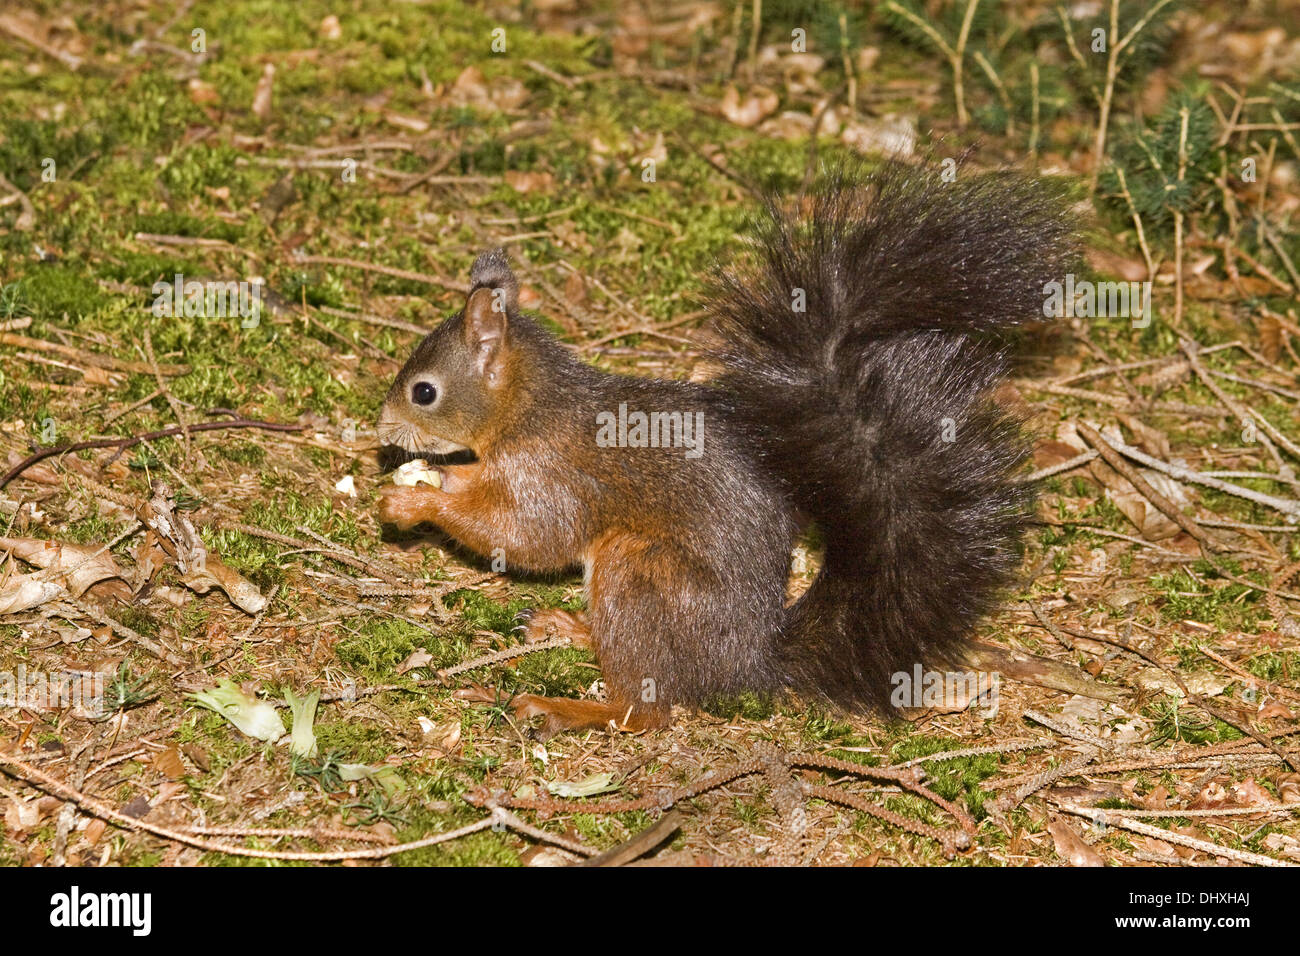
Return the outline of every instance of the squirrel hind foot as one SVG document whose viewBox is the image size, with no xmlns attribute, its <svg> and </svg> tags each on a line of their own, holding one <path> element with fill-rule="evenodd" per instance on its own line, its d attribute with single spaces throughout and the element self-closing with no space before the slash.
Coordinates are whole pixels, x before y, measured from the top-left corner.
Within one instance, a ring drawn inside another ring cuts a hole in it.
<svg viewBox="0 0 1300 956">
<path fill-rule="evenodd" d="M 585 614 L 557 608 L 521 611 L 516 617 L 521 625 L 514 630 L 522 630 L 524 641 L 531 643 L 558 638 L 567 638 L 574 647 L 589 649 L 594 648 L 591 632 Z"/>
<path fill-rule="evenodd" d="M 617 732 L 636 734 L 668 725 L 668 715 L 633 707 L 621 708 L 614 704 L 526 694 L 515 697 L 511 704 L 511 710 L 518 719 L 526 719 L 539 716 L 545 718 L 537 733 L 538 740 L 547 740 L 559 733 L 571 730 L 612 729 Z"/>
</svg>

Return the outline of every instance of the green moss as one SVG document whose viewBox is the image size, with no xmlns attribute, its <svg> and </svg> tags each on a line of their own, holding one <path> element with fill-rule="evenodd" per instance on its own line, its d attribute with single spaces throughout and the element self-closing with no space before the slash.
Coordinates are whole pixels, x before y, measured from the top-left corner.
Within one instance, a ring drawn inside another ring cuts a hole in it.
<svg viewBox="0 0 1300 956">
<path fill-rule="evenodd" d="M 432 866 L 520 866 L 517 837 L 507 831 L 497 832 L 486 830 L 459 839 L 401 854 L 392 858 L 393 865 L 419 867 Z M 407 842 L 476 822 L 482 814 L 466 812 L 451 816 L 436 814 L 415 807 L 411 815 L 413 822 L 398 831 L 398 839 Z"/>
<path fill-rule="evenodd" d="M 69 266 L 51 265 L 33 270 L 19 282 L 21 298 L 33 316 L 40 320 L 62 320 L 65 315 L 74 322 L 93 315 L 97 308 L 107 302 L 107 297 L 92 278 L 82 269 Z"/>
<path fill-rule="evenodd" d="M 295 537 L 303 537 L 299 527 L 304 526 L 345 546 L 351 547 L 359 543 L 361 536 L 355 511 L 337 511 L 331 499 L 310 498 L 296 491 L 288 491 L 269 501 L 255 501 L 244 515 L 246 521 L 278 533 Z"/>
<path fill-rule="evenodd" d="M 1240 730 L 1216 718 L 1207 716 L 1199 709 L 1188 706 L 1178 699 L 1164 695 L 1145 708 L 1143 714 L 1153 722 L 1148 739 L 1153 745 L 1168 741 L 1179 741 L 1196 744 L 1208 744 L 1240 739 L 1244 736 Z"/>
<path fill-rule="evenodd" d="M 1286 682 L 1294 685 L 1300 675 L 1300 652 L 1292 651 L 1276 651 L 1257 655 L 1251 658 L 1246 666 L 1251 673 L 1267 681 L 1275 681 Z"/>
<path fill-rule="evenodd" d="M 392 752 L 393 746 L 388 734 L 380 728 L 345 719 L 317 722 L 314 728 L 321 753 L 337 752 L 343 762 L 373 764 L 382 760 Z"/>
<path fill-rule="evenodd" d="M 352 634 L 340 640 L 334 649 L 339 661 L 370 679 L 389 680 L 394 677 L 397 666 L 419 647 L 425 647 L 435 658 L 435 666 L 446 666 L 455 661 L 450 659 L 455 653 L 455 646 L 449 642 L 444 643 L 420 628 L 401 620 L 379 616 L 365 619 Z"/>
<path fill-rule="evenodd" d="M 1168 574 L 1152 576 L 1150 584 L 1164 596 L 1159 612 L 1164 620 L 1175 621 L 1188 619 L 1209 625 L 1223 632 L 1238 631 L 1258 631 L 1258 621 L 1268 612 L 1259 599 L 1259 592 L 1246 586 L 1214 579 L 1215 571 L 1206 561 L 1199 561 L 1192 569 L 1182 568 Z M 1244 572 L 1232 562 L 1220 558 L 1221 563 L 1233 573 L 1251 580 L 1259 575 Z"/>
</svg>

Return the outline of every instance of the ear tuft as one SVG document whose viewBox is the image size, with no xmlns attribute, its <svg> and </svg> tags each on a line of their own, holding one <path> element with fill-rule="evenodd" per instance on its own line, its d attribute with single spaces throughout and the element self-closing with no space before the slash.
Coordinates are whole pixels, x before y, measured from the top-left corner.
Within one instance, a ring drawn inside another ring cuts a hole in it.
<svg viewBox="0 0 1300 956">
<path fill-rule="evenodd" d="M 488 288 L 494 290 L 501 290 L 497 300 L 505 299 L 502 303 L 510 313 L 516 312 L 518 307 L 518 283 L 510 268 L 508 259 L 504 249 L 498 248 L 480 254 L 472 267 L 470 277 L 470 288 L 471 294 L 479 288 Z"/>
</svg>

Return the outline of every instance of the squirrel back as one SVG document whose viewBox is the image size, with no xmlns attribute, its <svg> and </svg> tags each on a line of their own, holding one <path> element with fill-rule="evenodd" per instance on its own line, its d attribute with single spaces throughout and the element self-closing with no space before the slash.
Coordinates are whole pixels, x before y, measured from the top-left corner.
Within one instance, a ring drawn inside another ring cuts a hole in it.
<svg viewBox="0 0 1300 956">
<path fill-rule="evenodd" d="M 727 371 L 716 383 L 729 394 L 762 466 L 778 477 L 793 505 L 815 522 L 825 546 L 823 565 L 813 584 L 789 611 L 776 669 L 791 690 L 850 709 L 885 708 L 894 674 L 959 662 L 961 645 L 991 606 L 1015 565 L 1035 490 L 1015 477 L 1027 454 L 1017 421 L 993 404 L 989 391 L 1005 372 L 1004 355 L 988 335 L 1042 314 L 1043 286 L 1070 269 L 1075 243 L 1059 194 L 1041 182 L 1000 174 L 966 175 L 947 183 L 934 171 L 890 164 L 867 176 L 853 169 L 833 174 L 794 214 L 773 200 L 757 230 L 757 259 L 719 277 L 709 302 L 724 343 L 715 358 Z"/>
</svg>

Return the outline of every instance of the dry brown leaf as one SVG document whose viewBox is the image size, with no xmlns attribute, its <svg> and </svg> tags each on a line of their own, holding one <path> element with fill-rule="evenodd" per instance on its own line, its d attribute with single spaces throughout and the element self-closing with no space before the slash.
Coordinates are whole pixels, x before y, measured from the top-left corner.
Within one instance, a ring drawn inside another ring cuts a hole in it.
<svg viewBox="0 0 1300 956">
<path fill-rule="evenodd" d="M 518 193 L 543 192 L 549 191 L 554 186 L 554 176 L 548 172 L 533 171 L 507 170 L 504 175 L 505 182 Z"/>
<path fill-rule="evenodd" d="M 528 91 L 526 86 L 518 80 L 511 77 L 504 76 L 493 79 L 489 85 L 489 94 L 492 104 L 502 110 L 514 110 L 522 106 L 528 100 Z"/>
<path fill-rule="evenodd" d="M 1167 436 L 1162 432 L 1148 425 L 1135 416 L 1130 414 L 1120 412 L 1116 414 L 1116 418 L 1133 433 L 1136 445 L 1154 457 L 1166 460 L 1172 457 L 1172 450 Z"/>
<path fill-rule="evenodd" d="M 198 593 L 204 594 L 213 587 L 217 587 L 225 593 L 235 605 L 250 614 L 258 614 L 267 606 L 267 599 L 253 583 L 218 559 L 208 556 L 203 564 L 194 567 L 181 577 L 184 584 Z"/>
<path fill-rule="evenodd" d="M 40 813 L 36 800 L 26 801 L 15 798 L 11 798 L 4 814 L 4 822 L 7 833 L 18 835 L 24 833 L 37 827 L 40 820 Z"/>
<path fill-rule="evenodd" d="M 252 106 L 252 113 L 263 121 L 269 120 L 272 114 L 272 108 L 274 77 L 276 69 L 274 64 L 268 63 L 263 66 L 263 72 L 256 86 Z"/>
<path fill-rule="evenodd" d="M 1168 857 L 1172 863 L 1180 858 L 1174 846 L 1164 841 L 1144 835 L 1135 835 L 1131 838 L 1135 847 L 1148 853 L 1158 856 Z"/>
<path fill-rule="evenodd" d="M 454 722 L 450 729 L 439 741 L 439 748 L 445 753 L 449 754 L 459 746 L 462 734 L 461 722 Z"/>
<path fill-rule="evenodd" d="M 1057 854 L 1071 865 L 1078 867 L 1100 867 L 1105 865 L 1104 859 L 1092 848 L 1082 838 L 1065 819 L 1058 817 L 1049 822 L 1048 829 L 1053 839 Z"/>
<path fill-rule="evenodd" d="M 1260 709 L 1257 715 L 1259 719 L 1283 719 L 1287 720 L 1296 718 L 1294 712 L 1280 701 L 1272 700 L 1263 705 Z"/>
<path fill-rule="evenodd" d="M 32 538 L 0 537 L 0 549 L 10 550 L 17 557 L 64 579 L 71 594 L 78 598 L 96 582 L 110 578 L 123 578 L 123 573 L 111 554 L 98 545 L 83 545 Z"/>
<path fill-rule="evenodd" d="M 202 106 L 220 102 L 220 96 L 213 84 L 193 77 L 188 84 L 187 90 L 189 98 L 194 104 Z"/>
<path fill-rule="evenodd" d="M 1183 690 L 1168 672 L 1156 667 L 1145 667 L 1134 674 L 1132 680 L 1146 690 L 1164 693 L 1170 696 L 1182 698 Z M 1192 694 L 1209 697 L 1215 697 L 1227 688 L 1227 682 L 1213 675 L 1204 673 L 1180 674 L 1183 683 Z"/>
<path fill-rule="evenodd" d="M 23 479 L 37 483 L 62 487 L 64 479 L 52 469 L 40 463 L 27 467 L 22 474 Z M 18 465 L 25 457 L 16 452 L 10 452 L 6 459 L 8 468 Z M 79 459 L 69 458 L 65 460 L 71 462 Z M 22 422 L 17 423 L 20 427 Z"/>
<path fill-rule="evenodd" d="M 886 116 L 879 120 L 865 121 L 854 120 L 846 124 L 840 135 L 841 141 L 857 152 L 872 155 L 880 154 L 888 157 L 908 158 L 915 152 L 917 136 L 916 122 L 909 117 L 897 116 Z"/>
<path fill-rule="evenodd" d="M 135 566 L 130 582 L 134 591 L 139 592 L 166 564 L 166 553 L 159 543 L 157 534 L 151 528 L 139 540 L 133 554 Z"/>
<path fill-rule="evenodd" d="M 82 369 L 83 381 L 87 385 L 118 386 L 121 382 L 121 378 L 108 370 L 92 366 Z"/>
<path fill-rule="evenodd" d="M 178 748 L 173 745 L 155 755 L 153 761 L 154 769 L 173 780 L 180 780 L 186 773 Z"/>
<path fill-rule="evenodd" d="M 203 748 L 194 744 L 186 744 L 181 747 L 184 754 L 202 771 L 206 773 L 211 769 L 211 762 L 208 752 Z"/>
<path fill-rule="evenodd" d="M 1278 775 L 1274 780 L 1282 804 L 1292 805 L 1300 803 L 1300 773 L 1284 773 Z"/>
<path fill-rule="evenodd" d="M 140 519 L 157 534 L 157 540 L 175 561 L 183 583 L 198 593 L 205 594 L 214 586 L 222 590 L 236 606 L 251 614 L 259 613 L 267 605 L 267 599 L 253 583 L 209 553 L 203 541 L 186 516 L 175 511 L 169 487 L 163 481 L 154 481 L 152 489 L 153 497 L 139 512 Z"/>
<path fill-rule="evenodd" d="M 783 111 L 779 115 L 766 119 L 759 127 L 759 132 L 770 138 L 791 141 L 802 140 L 811 134 L 814 120 L 811 114 L 792 111 Z M 824 117 L 821 132 L 826 133 L 828 124 Z M 829 131 L 831 135 L 837 134 L 838 129 Z"/>
<path fill-rule="evenodd" d="M 39 606 L 64 594 L 63 588 L 58 584 L 43 580 L 37 573 L 28 575 L 11 575 L 0 587 L 0 615 L 20 612 Z"/>
<path fill-rule="evenodd" d="M 1271 833 L 1264 837 L 1263 843 L 1266 848 L 1282 854 L 1292 859 L 1300 859 L 1300 842 L 1294 837 L 1280 833 Z"/>
<path fill-rule="evenodd" d="M 584 306 L 587 300 L 587 290 L 585 280 L 579 272 L 574 271 L 569 273 L 565 280 L 564 291 L 565 300 L 571 306 L 580 307 Z"/>
<path fill-rule="evenodd" d="M 1052 467 L 1076 457 L 1080 454 L 1080 450 L 1062 441 L 1047 441 L 1039 444 L 1034 448 L 1033 457 L 1034 466 L 1039 469 Z"/>
<path fill-rule="evenodd" d="M 1283 328 L 1274 316 L 1263 316 L 1258 319 L 1256 323 L 1260 338 L 1261 346 L 1261 353 L 1271 362 L 1278 363 L 1283 351 Z"/>
<path fill-rule="evenodd" d="M 743 99 L 735 84 L 729 84 L 725 91 L 719 108 L 723 116 L 729 121 L 737 125 L 748 128 L 756 125 L 775 112 L 779 104 L 779 98 L 776 93 L 764 87 L 755 86 Z"/>
<path fill-rule="evenodd" d="M 637 59 L 649 50 L 651 41 L 652 25 L 646 14 L 632 5 L 624 6 L 619 15 L 617 29 L 612 33 L 611 46 L 616 56 L 616 62 L 622 65 L 634 66 Z"/>
<path fill-rule="evenodd" d="M 446 98 L 451 105 L 485 107 L 490 105 L 486 77 L 477 67 L 468 66 L 459 74 L 446 94 Z"/>
<path fill-rule="evenodd" d="M 1226 789 L 1218 780 L 1213 780 L 1205 785 L 1202 789 L 1188 805 L 1188 809 L 1196 810 L 1207 809 L 1219 809 L 1228 803 L 1228 795 Z"/>
<path fill-rule="evenodd" d="M 1205 842 L 1212 842 L 1205 832 L 1190 826 L 1173 826 L 1170 831 Z M 1190 859 L 1196 856 L 1198 851 L 1189 847 L 1174 845 L 1173 849 L 1176 854 L 1185 859 Z"/>
<path fill-rule="evenodd" d="M 160 785 L 157 794 L 150 803 L 152 807 L 158 807 L 170 800 L 177 797 L 187 795 L 189 790 L 188 785 L 177 780 L 170 780 Z"/>
<path fill-rule="evenodd" d="M 540 846 L 534 846 L 520 854 L 519 860 L 527 867 L 569 867 L 581 859 L 574 854 L 567 851 L 555 848 Z"/>
<path fill-rule="evenodd" d="M 571 220 L 566 220 L 553 224 L 552 232 L 561 244 L 585 254 L 590 254 L 594 248 L 584 232 Z"/>
<path fill-rule="evenodd" d="M 0 14 L 0 33 L 7 33 L 43 50 L 74 71 L 80 67 L 84 59 L 75 53 L 85 53 L 86 41 L 80 34 L 75 32 L 75 23 L 71 37 L 61 34 L 57 41 L 52 35 L 57 26 L 67 26 L 32 11 L 17 10 Z M 71 51 L 62 47 L 72 47 Z"/>
<path fill-rule="evenodd" d="M 489 81 L 477 67 L 469 66 L 461 72 L 446 93 L 445 99 L 450 105 L 473 108 L 478 110 L 491 112 L 516 109 L 526 102 L 528 95 L 527 87 L 516 79 L 504 76 Z"/>
<path fill-rule="evenodd" d="M 1241 807 L 1271 807 L 1277 804 L 1276 799 L 1253 778 L 1247 778 L 1233 785 L 1231 789 L 1232 802 Z"/>
<path fill-rule="evenodd" d="M 789 53 L 781 59 L 781 64 L 788 77 L 795 76 L 802 78 L 813 78 L 824 69 L 826 62 L 825 58 L 816 54 L 806 53 Z"/>
<path fill-rule="evenodd" d="M 45 796 L 30 800 L 22 800 L 13 796 L 4 814 L 4 821 L 7 832 L 12 835 L 26 833 L 39 827 L 42 821 L 50 816 L 62 805 L 62 801 L 50 796 Z"/>
<path fill-rule="evenodd" d="M 1139 805 L 1148 810 L 1162 810 L 1167 807 L 1170 794 L 1167 788 L 1161 784 L 1139 800 Z"/>
<path fill-rule="evenodd" d="M 1090 472 L 1106 489 L 1106 495 L 1140 532 L 1145 539 L 1152 541 L 1164 540 L 1178 535 L 1181 529 L 1141 494 L 1122 476 L 1100 460 L 1094 460 L 1090 466 Z M 1190 498 L 1185 488 L 1175 480 L 1152 470 L 1138 468 L 1139 473 L 1159 492 L 1180 508 L 1190 504 Z"/>
<path fill-rule="evenodd" d="M 414 669 L 426 667 L 432 663 L 433 658 L 424 647 L 420 647 L 409 654 L 405 660 L 398 665 L 396 672 L 400 675 Z"/>
<path fill-rule="evenodd" d="M 1087 262 L 1098 272 L 1108 275 L 1114 275 L 1123 280 L 1131 282 L 1143 281 L 1149 278 L 1145 263 L 1140 259 L 1090 247 L 1087 251 Z"/>
</svg>

